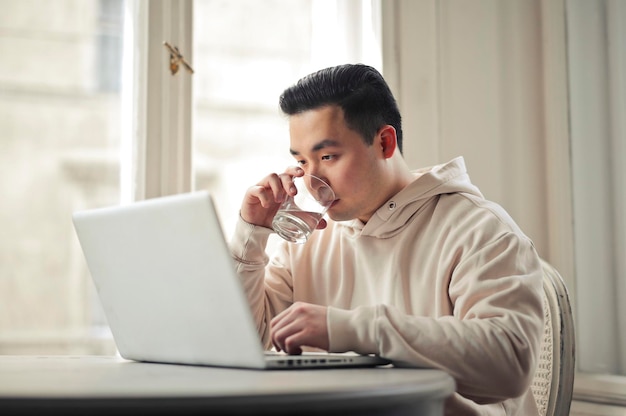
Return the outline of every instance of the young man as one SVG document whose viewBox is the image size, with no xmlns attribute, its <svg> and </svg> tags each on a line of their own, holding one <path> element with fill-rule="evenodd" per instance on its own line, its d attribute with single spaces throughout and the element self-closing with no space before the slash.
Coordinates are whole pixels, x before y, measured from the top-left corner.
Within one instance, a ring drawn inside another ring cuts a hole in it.
<svg viewBox="0 0 626 416">
<path fill-rule="evenodd" d="M 529 386 L 535 370 L 543 324 L 541 267 L 533 244 L 500 206 L 485 199 L 470 181 L 462 157 L 437 166 L 410 172 L 402 156 L 401 118 L 395 99 L 381 75 L 375 69 L 362 65 L 344 65 L 315 72 L 286 90 L 280 98 L 281 109 L 289 116 L 290 151 L 298 164 L 281 174 L 270 174 L 246 192 L 231 248 L 261 336 L 266 345 L 296 355 L 306 348 L 379 355 L 392 360 L 396 366 L 439 367 L 454 377 L 458 391 L 446 404 L 446 415 L 532 415 L 538 413 Z M 323 222 L 304 245 L 282 242 L 271 261 L 264 253 L 273 217 L 287 193 L 293 193 L 292 177 L 308 173 L 324 178 L 334 190 L 337 198 L 327 213 L 330 220 Z"/>
</svg>

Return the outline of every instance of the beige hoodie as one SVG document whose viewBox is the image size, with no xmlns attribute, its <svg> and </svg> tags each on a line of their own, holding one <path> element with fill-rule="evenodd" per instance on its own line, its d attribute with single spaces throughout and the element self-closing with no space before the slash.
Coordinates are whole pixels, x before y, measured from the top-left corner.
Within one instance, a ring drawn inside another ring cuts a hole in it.
<svg viewBox="0 0 626 416">
<path fill-rule="evenodd" d="M 442 369 L 454 377 L 458 392 L 446 402 L 446 415 L 538 415 L 529 386 L 535 370 L 543 324 L 541 266 L 533 244 L 500 206 L 484 199 L 467 175 L 463 159 L 459 157 L 445 164 L 415 171 L 416 180 L 381 207 L 365 225 L 358 220 L 346 222 L 329 222 L 327 229 L 315 231 L 305 245 L 282 243 L 270 262 L 264 250 L 271 230 L 239 221 L 231 243 L 231 248 L 262 339 L 269 348 L 269 322 L 277 314 L 297 301 L 329 306 L 328 315 L 330 352 L 352 351 L 378 354 L 393 361 L 395 366 L 432 367 Z"/>
</svg>

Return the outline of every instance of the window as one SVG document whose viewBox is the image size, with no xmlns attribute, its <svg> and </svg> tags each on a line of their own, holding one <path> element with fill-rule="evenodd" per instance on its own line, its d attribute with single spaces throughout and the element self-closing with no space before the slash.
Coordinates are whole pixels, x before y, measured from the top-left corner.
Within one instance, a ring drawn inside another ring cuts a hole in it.
<svg viewBox="0 0 626 416">
<path fill-rule="evenodd" d="M 194 123 L 194 180 L 196 189 L 210 189 L 214 194 L 227 234 L 234 227 L 242 197 L 247 188 L 271 172 L 280 172 L 294 161 L 289 152 L 287 121 L 280 113 L 277 100 L 283 90 L 303 76 L 317 69 L 346 62 L 364 62 L 380 68 L 381 57 L 376 25 L 378 13 L 375 2 L 358 0 L 342 1 L 314 0 L 302 1 L 282 0 L 262 1 L 194 0 L 194 66 L 196 70 L 193 81 Z"/>
<path fill-rule="evenodd" d="M 117 203 L 119 199 L 119 131 L 120 93 L 119 86 L 123 17 L 121 0 L 56 1 L 3 1 L 0 22 L 0 53 L 6 58 L 0 72 L 0 231 L 0 353 L 17 353 L 42 352 L 105 353 L 113 351 L 112 344 L 97 342 L 99 335 L 96 329 L 104 324 L 90 284 L 85 278 L 85 270 L 71 223 L 71 212 L 78 209 Z"/>
<path fill-rule="evenodd" d="M 622 300 L 626 295 L 626 223 L 623 216 L 626 211 L 626 125 L 624 119 L 626 111 L 626 6 L 621 2 L 600 0 L 592 1 L 568 0 L 567 8 L 569 71 L 574 214 L 576 272 L 579 360 L 579 369 L 584 372 L 626 375 L 626 312 Z"/>
<path fill-rule="evenodd" d="M 568 65 L 569 72 L 570 120 L 576 284 L 577 359 L 579 372 L 576 376 L 574 398 L 585 401 L 625 405 L 626 365 L 626 311 L 623 300 L 626 295 L 626 223 L 623 216 L 626 211 L 626 126 L 624 118 L 626 106 L 626 6 L 622 1 L 604 0 L 567 0 L 566 7 Z"/>
<path fill-rule="evenodd" d="M 288 150 L 287 122 L 278 111 L 277 99 L 282 90 L 302 75 L 327 65 L 359 60 L 380 67 L 380 46 L 376 38 L 377 2 L 372 0 L 242 1 L 195 0 L 112 0 L 56 1 L 36 0 L 4 3 L 0 24 L 0 51 L 12 62 L 0 69 L 0 230 L 0 354 L 110 354 L 116 352 L 70 220 L 74 210 L 104 206 L 195 189 L 208 189 L 216 194 L 227 232 L 235 217 L 245 188 L 268 173 L 292 163 Z M 196 70 L 194 76 L 182 69 L 174 76 L 169 71 L 169 54 L 163 46 L 164 39 L 177 46 Z"/>
</svg>

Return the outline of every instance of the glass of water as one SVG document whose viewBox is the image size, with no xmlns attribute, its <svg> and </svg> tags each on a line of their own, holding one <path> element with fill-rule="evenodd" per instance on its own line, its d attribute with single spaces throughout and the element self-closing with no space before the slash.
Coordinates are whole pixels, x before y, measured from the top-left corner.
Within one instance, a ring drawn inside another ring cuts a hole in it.
<svg viewBox="0 0 626 416">
<path fill-rule="evenodd" d="M 335 195 L 329 185 L 321 179 L 312 175 L 305 175 L 301 177 L 294 177 L 293 181 L 297 191 L 296 195 L 292 196 L 288 196 L 279 208 L 273 220 L 272 227 L 276 233 L 289 242 L 301 244 L 307 241 L 308 237 L 316 228 L 319 222 L 335 200 Z"/>
</svg>

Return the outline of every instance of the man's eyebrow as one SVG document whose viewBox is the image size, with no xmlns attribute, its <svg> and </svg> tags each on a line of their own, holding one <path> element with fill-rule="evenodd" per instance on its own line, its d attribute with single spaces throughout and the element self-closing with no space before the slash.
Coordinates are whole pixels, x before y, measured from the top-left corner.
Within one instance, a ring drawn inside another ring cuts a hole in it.
<svg viewBox="0 0 626 416">
<path fill-rule="evenodd" d="M 311 149 L 312 152 L 316 152 L 323 149 L 327 147 L 335 147 L 339 146 L 339 142 L 335 140 L 330 139 L 326 139 L 314 145 Z M 290 153 L 295 156 L 300 154 L 297 150 L 290 149 Z"/>
</svg>

